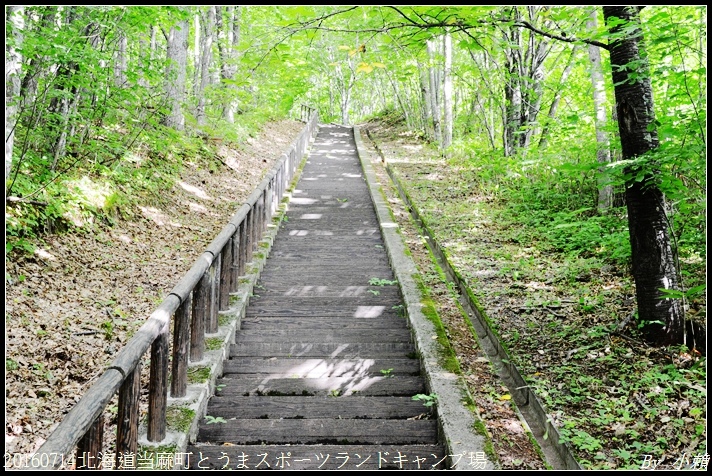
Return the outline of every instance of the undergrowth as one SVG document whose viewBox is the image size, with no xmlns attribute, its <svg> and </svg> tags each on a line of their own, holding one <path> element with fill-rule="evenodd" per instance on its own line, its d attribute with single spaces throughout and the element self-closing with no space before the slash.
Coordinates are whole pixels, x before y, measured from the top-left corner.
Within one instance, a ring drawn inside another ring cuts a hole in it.
<svg viewBox="0 0 712 476">
<path fill-rule="evenodd" d="M 27 149 L 19 158 L 15 158 L 6 186 L 6 196 L 14 197 L 6 202 L 6 253 L 11 256 L 33 253 L 37 243 L 45 234 L 90 231 L 95 221 L 113 225 L 117 219 L 127 219 L 133 217 L 135 205 L 140 202 L 158 204 L 164 200 L 166 190 L 170 190 L 180 176 L 186 160 L 201 162 L 206 168 L 214 163 L 217 144 L 229 142 L 237 146 L 258 131 L 273 116 L 255 112 L 241 117 L 240 125 L 218 124 L 197 133 L 182 133 L 159 126 L 142 131 L 129 147 L 123 147 L 119 141 L 88 143 L 54 166 L 46 151 Z M 21 136 L 27 133 L 20 127 L 17 134 Z M 112 136 L 112 129 L 107 126 L 107 135 Z"/>
</svg>

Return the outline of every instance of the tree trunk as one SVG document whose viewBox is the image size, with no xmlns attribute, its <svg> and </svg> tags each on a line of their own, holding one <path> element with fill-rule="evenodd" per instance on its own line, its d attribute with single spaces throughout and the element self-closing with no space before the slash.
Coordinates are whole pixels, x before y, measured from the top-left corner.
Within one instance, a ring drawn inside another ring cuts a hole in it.
<svg viewBox="0 0 712 476">
<path fill-rule="evenodd" d="M 680 291 L 676 269 L 677 255 L 671 244 L 669 226 L 665 211 L 665 198 L 656 182 L 655 164 L 640 167 L 630 166 L 623 171 L 626 175 L 626 195 L 632 255 L 632 271 L 636 286 L 638 317 L 643 325 L 643 332 L 646 339 L 658 345 L 683 344 L 685 337 L 685 324 L 681 300 L 668 297 L 660 290 Z M 610 49 L 612 72 L 623 160 L 633 159 L 657 148 L 659 143 L 654 124 L 653 97 L 648 65 L 645 59 L 642 32 L 639 27 L 639 7 L 631 6 L 603 6 L 604 17 L 612 34 L 619 35 L 625 31 L 622 37 L 611 42 Z M 614 18 L 624 20 L 622 25 L 611 24 Z"/>
<path fill-rule="evenodd" d="M 194 41 L 193 48 L 193 79 L 192 83 L 193 89 L 193 96 L 197 97 L 198 90 L 200 83 L 200 76 L 201 70 L 200 66 L 201 60 L 201 53 L 200 46 L 201 30 L 200 11 L 196 8 L 193 21 Z"/>
<path fill-rule="evenodd" d="M 126 74 L 128 66 L 127 49 L 128 44 L 126 35 L 123 33 L 119 34 L 117 53 L 114 68 L 114 72 L 115 86 L 122 88 L 127 86 L 126 83 L 127 79 Z"/>
<path fill-rule="evenodd" d="M 182 106 L 185 90 L 186 72 L 188 48 L 189 21 L 182 21 L 170 29 L 167 39 L 167 56 L 169 60 L 166 77 L 166 92 L 167 100 L 170 110 L 164 119 L 162 124 L 183 131 L 185 123 L 182 111 Z"/>
<path fill-rule="evenodd" d="M 206 11 L 201 12 L 202 22 L 202 30 L 200 50 L 201 52 L 200 69 L 199 84 L 196 93 L 197 104 L 196 113 L 196 120 L 198 125 L 203 127 L 207 122 L 205 90 L 210 80 L 210 69 L 212 57 L 213 26 L 215 23 L 215 11 L 213 7 L 209 6 Z"/>
<path fill-rule="evenodd" d="M 235 88 L 228 82 L 234 80 L 237 72 L 237 66 L 236 55 L 234 51 L 240 40 L 240 7 L 227 6 L 225 12 L 227 20 L 225 28 L 223 25 L 223 16 L 222 7 L 216 5 L 216 24 L 219 36 L 218 46 L 221 64 L 221 78 L 225 83 L 225 103 L 222 115 L 223 119 L 230 123 L 234 123 L 234 116 L 237 109 L 237 102 L 235 98 Z"/>
<path fill-rule="evenodd" d="M 19 93 L 20 95 L 22 59 L 20 52 L 23 38 L 22 33 L 24 26 L 24 6 L 6 6 L 6 20 L 12 25 L 10 41 L 6 41 L 6 71 L 5 75 L 6 87 L 6 105 L 5 118 L 6 142 L 5 151 L 6 155 L 5 162 L 5 179 L 6 183 L 11 170 L 14 141 L 14 136 L 17 120 Z"/>
<path fill-rule="evenodd" d="M 561 99 L 561 95 L 565 84 L 573 68 L 575 55 L 578 50 L 578 44 L 572 48 L 568 63 L 561 75 L 558 86 L 548 112 L 548 120 L 542 131 L 538 147 L 542 149 L 546 148 L 548 144 L 549 124 L 555 120 L 557 110 Z"/>
<path fill-rule="evenodd" d="M 438 102 L 438 96 L 439 82 L 437 76 L 437 69 L 435 65 L 435 47 L 434 40 L 429 40 L 426 44 L 430 64 L 429 65 L 429 82 L 430 86 L 429 91 L 429 102 L 433 124 L 434 135 L 435 141 L 440 149 L 442 145 L 442 134 L 440 116 L 440 106 Z"/>
<path fill-rule="evenodd" d="M 384 72 L 388 78 L 393 89 L 393 93 L 400 108 L 403 114 L 407 124 L 410 129 L 412 126 L 409 112 L 406 107 L 405 103 L 402 99 L 398 89 L 398 84 L 391 76 L 388 72 Z M 377 89 L 383 89 L 382 87 Z"/>
<path fill-rule="evenodd" d="M 503 144 L 505 156 L 509 157 L 516 153 L 518 141 L 517 134 L 521 125 L 521 110 L 522 106 L 521 81 L 522 76 L 520 71 L 521 65 L 521 43 L 519 30 L 515 28 L 511 32 L 511 38 L 505 34 L 504 37 L 505 43 L 512 45 L 520 45 L 520 47 L 513 48 L 508 46 L 505 51 L 505 73 L 506 77 L 504 86 L 506 110 L 504 120 Z"/>
<path fill-rule="evenodd" d="M 424 68 L 420 62 L 418 62 L 418 70 L 419 72 L 422 107 L 421 112 L 423 124 L 423 132 L 425 136 L 429 141 L 433 141 L 435 136 L 434 135 L 432 117 L 432 112 L 430 104 L 429 79 L 428 71 Z"/>
<path fill-rule="evenodd" d="M 597 205 L 600 213 L 612 207 L 613 201 L 613 186 L 605 183 L 605 165 L 610 163 L 610 142 L 605 128 L 607 123 L 606 103 L 607 101 L 603 74 L 602 70 L 600 48 L 594 45 L 589 45 L 588 50 L 591 67 L 591 78 L 593 93 L 594 110 L 596 119 L 595 123 L 597 147 L 597 160 L 600 165 L 598 183 L 598 196 Z M 593 9 L 586 24 L 587 30 L 591 32 L 597 31 L 597 11 Z"/>
<path fill-rule="evenodd" d="M 443 42 L 445 63 L 444 66 L 444 91 L 443 95 L 444 105 L 444 125 L 443 142 L 442 146 L 444 154 L 449 155 L 448 148 L 451 146 L 453 137 L 453 100 L 452 70 L 452 39 L 449 30 L 444 36 Z"/>
</svg>

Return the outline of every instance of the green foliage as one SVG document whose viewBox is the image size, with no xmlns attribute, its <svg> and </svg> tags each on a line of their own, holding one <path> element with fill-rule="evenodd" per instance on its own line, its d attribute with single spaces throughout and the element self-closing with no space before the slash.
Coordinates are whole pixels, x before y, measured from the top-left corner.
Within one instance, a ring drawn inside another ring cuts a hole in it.
<svg viewBox="0 0 712 476">
<path fill-rule="evenodd" d="M 380 372 L 383 376 L 388 377 L 392 377 L 392 371 L 395 369 L 391 368 L 388 368 L 390 369 L 381 369 Z"/>
<path fill-rule="evenodd" d="M 17 370 L 19 367 L 18 363 L 12 359 L 6 358 L 6 370 L 9 371 Z"/>
<path fill-rule="evenodd" d="M 431 393 L 429 394 L 417 394 L 412 396 L 412 400 L 417 401 L 421 401 L 425 407 L 431 407 L 436 404 L 438 399 L 437 394 Z"/>
<path fill-rule="evenodd" d="M 226 423 L 228 422 L 222 417 L 216 417 L 208 415 L 206 415 L 205 418 L 207 424 Z"/>
<path fill-rule="evenodd" d="M 374 277 L 369 280 L 369 284 L 375 286 L 383 286 L 394 285 L 398 283 L 397 280 L 389 280 L 385 279 L 377 278 Z"/>
</svg>

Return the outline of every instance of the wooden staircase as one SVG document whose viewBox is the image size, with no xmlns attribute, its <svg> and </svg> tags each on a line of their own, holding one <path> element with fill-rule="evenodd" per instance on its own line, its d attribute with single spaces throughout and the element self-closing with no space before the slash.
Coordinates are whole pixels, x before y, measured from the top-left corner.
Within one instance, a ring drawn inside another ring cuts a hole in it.
<svg viewBox="0 0 712 476">
<path fill-rule="evenodd" d="M 200 426 L 197 441 L 188 448 L 190 469 L 446 469 L 446 449 L 441 443 L 435 411 L 411 397 L 427 392 L 398 287 L 393 277 L 373 206 L 357 156 L 351 128 L 322 125 L 311 152 L 237 334 L 215 396 L 208 402 L 207 417 Z"/>
</svg>

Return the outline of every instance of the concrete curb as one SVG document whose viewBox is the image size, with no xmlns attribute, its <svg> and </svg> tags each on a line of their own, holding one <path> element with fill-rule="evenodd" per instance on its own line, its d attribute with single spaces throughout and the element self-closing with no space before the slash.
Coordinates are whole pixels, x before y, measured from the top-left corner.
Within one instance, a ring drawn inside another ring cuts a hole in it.
<svg viewBox="0 0 712 476">
<path fill-rule="evenodd" d="M 386 202 L 373 168 L 365 150 L 358 127 L 354 127 L 354 137 L 359 157 L 379 221 L 381 231 L 392 268 L 399 283 L 414 339 L 425 373 L 426 384 L 430 393 L 437 394 L 437 409 L 442 441 L 446 446 L 450 460 L 449 466 L 454 469 L 467 470 L 479 469 L 486 470 L 497 469 L 485 451 L 488 441 L 487 437 L 476 433 L 475 428 L 476 418 L 463 402 L 468 393 L 466 386 L 459 376 L 444 369 L 438 362 L 443 349 L 436 339 L 437 333 L 435 327 L 422 312 L 421 295 L 414 278 L 418 271 L 411 257 L 406 254 L 406 249 L 398 230 L 398 225 L 392 220 L 389 207 Z"/>
</svg>

